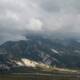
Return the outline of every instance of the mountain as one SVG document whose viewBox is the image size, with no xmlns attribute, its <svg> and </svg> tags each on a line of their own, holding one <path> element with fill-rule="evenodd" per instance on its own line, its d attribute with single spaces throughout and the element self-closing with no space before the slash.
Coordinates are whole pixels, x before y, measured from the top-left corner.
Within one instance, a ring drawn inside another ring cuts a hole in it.
<svg viewBox="0 0 80 80">
<path fill-rule="evenodd" d="M 28 61 L 31 62 L 31 60 L 34 64 L 34 62 L 39 64 L 43 64 L 47 65 L 60 67 L 65 68 L 79 68 L 80 66 L 80 42 L 74 39 L 55 39 L 51 38 L 53 37 L 49 38 L 45 36 L 40 35 L 36 36 L 31 35 L 27 36 L 27 40 L 13 41 L 8 41 L 1 45 L 0 46 L 0 70 L 4 69 L 8 69 L 21 66 L 22 65 L 24 65 L 23 62 L 25 63 L 24 61 L 25 59 L 27 63 Z M 30 65 L 26 65 L 29 66 L 31 65 L 32 67 L 32 63 Z"/>
</svg>

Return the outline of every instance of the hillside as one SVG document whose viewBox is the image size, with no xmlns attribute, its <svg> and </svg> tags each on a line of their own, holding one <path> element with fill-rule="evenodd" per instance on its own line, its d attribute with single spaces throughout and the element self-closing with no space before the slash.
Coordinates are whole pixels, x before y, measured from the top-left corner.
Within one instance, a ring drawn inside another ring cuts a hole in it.
<svg viewBox="0 0 80 80">
<path fill-rule="evenodd" d="M 10 41 L 3 43 L 5 44 L 0 45 L 0 69 L 4 68 L 8 69 L 10 68 L 14 68 L 20 66 L 24 66 L 24 65 L 29 67 L 33 66 L 31 67 L 35 67 L 36 66 L 32 63 L 29 62 L 29 63 L 28 62 L 28 60 L 34 61 L 35 64 L 44 64 L 49 66 L 47 67 L 52 66 L 54 66 L 62 68 L 79 68 L 80 66 L 80 44 L 77 40 L 71 39 L 54 39 L 41 36 L 29 36 L 26 38 L 28 38 L 27 40 L 15 41 Z M 27 66 L 26 63 L 26 61 L 27 62 Z M 30 63 L 30 65 L 28 65 L 29 64 Z"/>
</svg>

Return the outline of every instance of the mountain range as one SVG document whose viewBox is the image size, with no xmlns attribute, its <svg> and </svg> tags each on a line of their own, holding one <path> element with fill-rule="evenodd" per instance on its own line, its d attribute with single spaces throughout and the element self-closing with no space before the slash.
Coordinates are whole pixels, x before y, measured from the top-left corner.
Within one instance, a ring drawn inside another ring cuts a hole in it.
<svg viewBox="0 0 80 80">
<path fill-rule="evenodd" d="M 12 41 L 8 41 L 0 45 L 0 72 L 3 69 L 7 69 L 19 67 L 22 65 L 23 65 L 23 62 L 25 61 L 21 62 L 23 61 L 21 60 L 26 60 L 26 62 L 28 62 L 28 61 L 32 63 L 30 65 L 33 66 L 31 65 L 34 61 L 35 62 L 39 64 L 43 64 L 51 66 L 55 66 L 63 68 L 79 68 L 80 66 L 80 42 L 78 40 L 72 39 L 63 39 L 65 38 L 57 39 L 53 39 L 55 38 L 51 37 L 52 38 L 44 36 L 40 35 L 28 35 L 26 40 Z M 29 65 L 28 65 L 27 66 L 29 67 Z M 29 64 L 27 63 L 26 64 Z"/>
</svg>

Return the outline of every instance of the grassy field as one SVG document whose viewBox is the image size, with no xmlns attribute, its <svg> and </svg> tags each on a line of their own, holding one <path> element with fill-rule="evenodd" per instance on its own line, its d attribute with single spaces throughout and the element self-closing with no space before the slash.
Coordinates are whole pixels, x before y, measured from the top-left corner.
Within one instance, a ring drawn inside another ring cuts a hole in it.
<svg viewBox="0 0 80 80">
<path fill-rule="evenodd" d="M 16 75 L 11 75 L 7 74 L 5 75 L 0 75 L 0 80 L 80 80 L 80 78 L 76 77 L 70 77 L 62 76 L 64 77 L 59 76 L 59 77 L 54 76 L 40 75 L 18 75 L 20 74 Z"/>
<path fill-rule="evenodd" d="M 0 80 L 80 80 L 80 72 L 79 72 L 75 70 L 64 69 L 58 68 L 53 68 L 55 69 L 52 68 L 51 70 L 43 71 L 38 69 L 26 68 L 23 67 L 22 69 L 22 67 L 20 68 L 16 69 L 18 68 L 10 70 L 13 72 L 7 73 L 1 73 L 0 76 Z"/>
</svg>

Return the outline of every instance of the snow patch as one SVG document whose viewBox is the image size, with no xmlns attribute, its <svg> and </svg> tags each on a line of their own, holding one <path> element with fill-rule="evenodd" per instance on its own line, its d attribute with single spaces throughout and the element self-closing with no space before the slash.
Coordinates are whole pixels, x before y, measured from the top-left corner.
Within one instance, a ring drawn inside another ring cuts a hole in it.
<svg viewBox="0 0 80 80">
<path fill-rule="evenodd" d="M 14 61 L 18 66 L 22 66 L 35 68 L 39 67 L 43 69 L 43 68 L 46 69 L 44 68 L 49 68 L 49 65 L 43 63 L 39 63 L 35 61 L 30 60 L 25 58 L 22 58 L 21 61 Z"/>
<path fill-rule="evenodd" d="M 19 61 L 15 61 L 17 65 L 21 66 L 25 66 L 24 65 L 23 63 Z"/>
<path fill-rule="evenodd" d="M 39 63 L 29 60 L 29 59 L 22 58 L 24 59 L 21 59 L 25 66 L 30 67 L 37 67 L 35 66 Z"/>
<path fill-rule="evenodd" d="M 51 51 L 59 55 L 59 52 L 56 50 L 55 49 L 51 49 Z"/>
<path fill-rule="evenodd" d="M 15 61 L 16 64 L 20 66 L 32 67 L 36 67 L 36 66 L 38 63 L 34 61 L 28 60 L 30 59 L 22 58 L 21 61 Z"/>
</svg>

